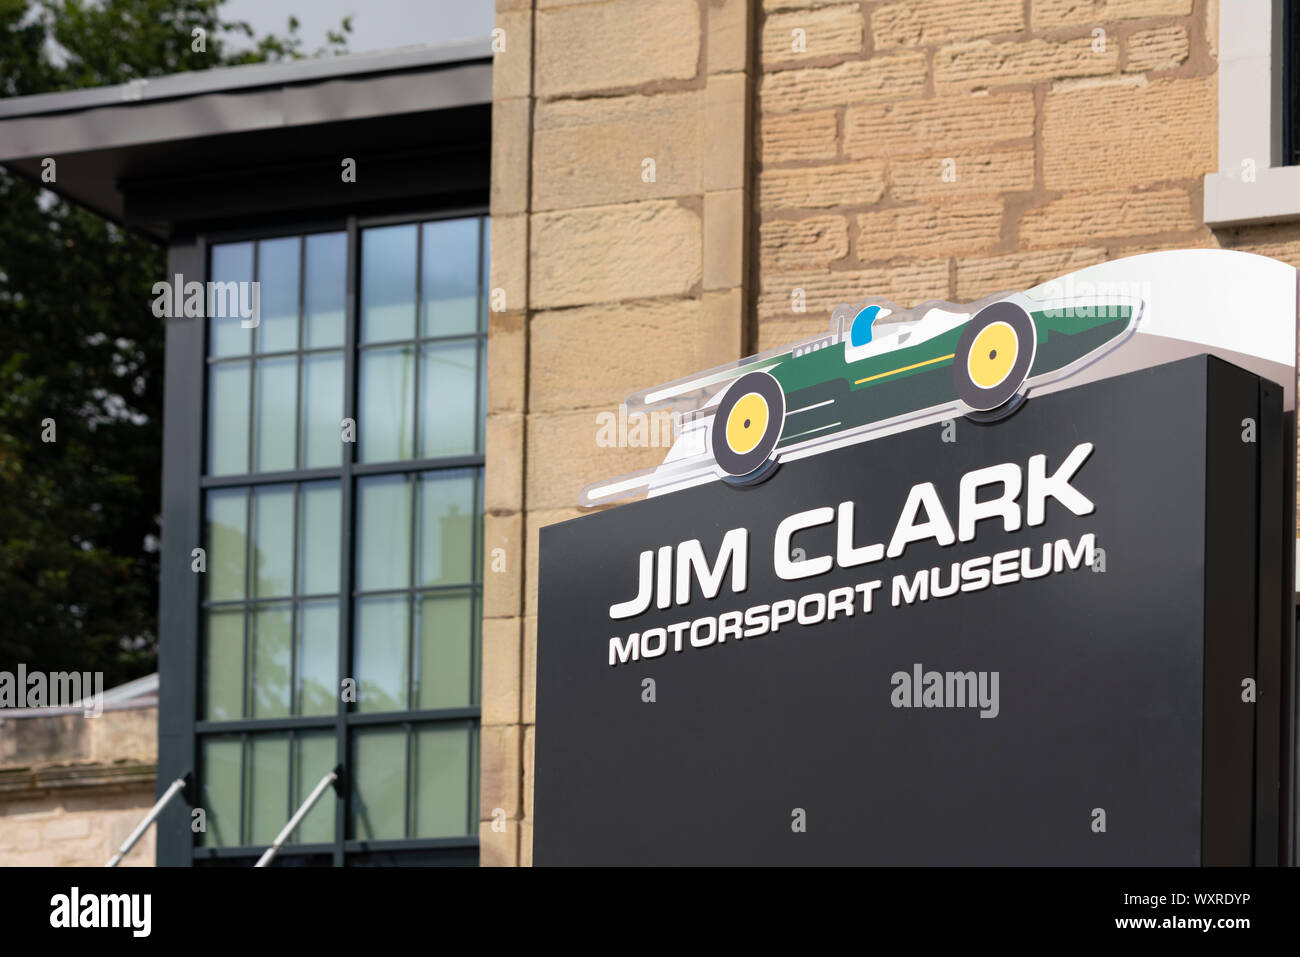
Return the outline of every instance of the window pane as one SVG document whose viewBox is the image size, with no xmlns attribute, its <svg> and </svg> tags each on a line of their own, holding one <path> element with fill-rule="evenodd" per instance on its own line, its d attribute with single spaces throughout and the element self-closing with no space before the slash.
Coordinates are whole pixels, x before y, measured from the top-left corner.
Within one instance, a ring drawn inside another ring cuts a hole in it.
<svg viewBox="0 0 1300 957">
<path fill-rule="evenodd" d="M 328 732 L 320 733 L 298 732 L 294 743 L 296 775 L 296 788 L 293 803 L 295 811 L 304 802 L 323 777 L 337 765 L 335 736 Z M 320 843 L 333 842 L 337 797 L 332 789 L 327 788 L 290 838 L 291 843 Z"/>
<path fill-rule="evenodd" d="M 486 219 L 482 221 L 481 237 L 482 241 L 480 287 L 483 291 L 480 297 L 479 308 L 479 317 L 480 329 L 488 329 L 488 323 L 490 284 L 490 220 Z"/>
<path fill-rule="evenodd" d="M 476 580 L 473 568 L 473 531 L 476 523 L 473 475 L 472 470 L 457 470 L 450 472 L 423 474 L 420 478 L 420 566 L 419 585 L 426 586 L 467 583 Z"/>
<path fill-rule="evenodd" d="M 341 421 L 343 417 L 344 361 L 341 353 L 326 353 L 305 356 L 303 378 L 303 468 L 337 467 L 341 463 L 343 447 L 341 432 Z"/>
<path fill-rule="evenodd" d="M 443 336 L 477 331 L 479 305 L 479 218 L 429 222 L 423 225 L 422 252 L 422 291 L 424 303 L 423 336 Z"/>
<path fill-rule="evenodd" d="M 421 457 L 433 457 L 475 452 L 476 389 L 478 378 L 476 341 L 429 344 L 421 349 Z"/>
<path fill-rule="evenodd" d="M 258 278 L 260 293 L 260 320 L 256 330 L 257 351 L 262 352 L 294 351 L 298 344 L 299 263 L 300 241 L 298 237 L 281 239 L 263 241 L 258 244 Z"/>
<path fill-rule="evenodd" d="M 471 684 L 472 602 L 469 592 L 427 594 L 420 602 L 418 687 L 415 707 L 421 709 L 460 707 L 472 705 Z"/>
<path fill-rule="evenodd" d="M 270 486 L 255 489 L 253 501 L 254 522 L 253 591 L 255 597 L 278 597 L 291 595 L 294 528 L 294 488 L 290 486 Z"/>
<path fill-rule="evenodd" d="M 214 364 L 209 368 L 208 423 L 209 432 L 208 451 L 208 473 L 215 475 L 240 474 L 248 471 L 249 434 L 250 367 L 248 362 Z"/>
<path fill-rule="evenodd" d="M 413 453 L 414 385 L 414 364 L 413 347 L 407 346 L 393 349 L 369 350 L 361 352 L 359 432 L 360 445 L 359 456 L 362 462 L 388 461 L 411 458 Z"/>
<path fill-rule="evenodd" d="M 471 705 L 480 706 L 480 693 L 482 681 L 482 616 L 480 607 L 480 613 L 473 615 L 471 620 L 472 628 L 471 648 L 472 648 L 473 673 L 471 677 Z"/>
<path fill-rule="evenodd" d="M 408 698 L 408 598 L 403 595 L 358 599 L 357 607 L 354 669 L 358 684 L 357 710 L 364 712 L 406 710 Z"/>
<path fill-rule="evenodd" d="M 257 453 L 257 471 L 271 471 L 292 470 L 295 466 L 294 454 L 297 443 L 297 357 L 286 357 L 257 362 L 258 374 L 256 403 Z"/>
<path fill-rule="evenodd" d="M 337 674 L 338 670 L 339 606 L 337 598 L 303 603 L 300 607 L 298 618 L 298 666 L 297 713 L 303 715 L 333 714 L 336 710 L 336 694 L 339 688 Z"/>
<path fill-rule="evenodd" d="M 356 579 L 358 589 L 364 591 L 410 587 L 411 485 L 404 475 L 365 478 L 359 481 L 357 524 L 359 538 L 358 542 Z"/>
<path fill-rule="evenodd" d="M 290 713 L 291 647 L 291 606 L 286 604 L 259 607 L 252 616 L 251 650 L 252 668 L 250 695 L 251 709 L 250 717 L 259 718 L 284 717 Z"/>
<path fill-rule="evenodd" d="M 320 732 L 299 731 L 294 740 L 294 768 L 296 783 L 294 794 L 294 810 L 298 810 L 320 782 L 338 763 L 335 753 L 334 736 L 330 731 Z M 330 787 L 320 796 L 289 839 L 292 844 L 327 844 L 334 840 L 334 810 L 338 805 L 338 797 Z"/>
<path fill-rule="evenodd" d="M 207 636 L 204 672 L 206 687 L 204 716 L 207 721 L 234 720 L 242 717 L 243 703 L 244 614 L 241 608 L 210 611 L 207 616 Z"/>
<path fill-rule="evenodd" d="M 250 758 L 248 771 L 250 779 L 247 830 L 247 841 L 251 844 L 270 844 L 287 822 L 292 812 L 288 809 L 289 793 L 289 743 L 287 735 L 259 735 L 249 739 Z"/>
<path fill-rule="evenodd" d="M 305 595 L 338 593 L 340 589 L 340 547 L 341 488 L 337 481 L 305 483 L 300 487 L 301 505 L 299 556 L 299 594 Z"/>
<path fill-rule="evenodd" d="M 206 813 L 206 828 L 201 842 L 206 846 L 235 846 L 241 844 L 240 827 L 240 799 L 242 751 L 240 739 L 228 737 L 206 738 L 202 745 L 202 805 Z"/>
<path fill-rule="evenodd" d="M 352 763 L 354 774 L 352 831 L 355 839 L 401 839 L 405 835 L 406 734 L 403 730 L 359 730 L 354 732 Z"/>
<path fill-rule="evenodd" d="M 416 225 L 402 225 L 369 229 L 362 234 L 362 317 L 361 338 L 362 342 L 379 342 L 415 338 L 415 305 Z"/>
<path fill-rule="evenodd" d="M 412 775 L 415 782 L 415 837 L 440 837 L 461 836 L 469 833 L 470 761 L 471 729 L 464 725 L 419 728 L 415 733 L 415 768 Z"/>
<path fill-rule="evenodd" d="M 239 309 L 241 291 L 238 286 L 232 287 L 213 286 L 213 295 L 207 298 L 206 303 L 209 319 L 210 355 L 215 357 L 247 354 L 251 352 L 252 329 L 242 327 Z M 253 276 L 253 243 L 247 242 L 212 246 L 210 281 L 216 284 L 232 283 L 251 283 Z M 251 303 L 251 288 L 245 286 L 244 301 Z"/>
<path fill-rule="evenodd" d="M 244 598 L 247 545 L 247 494 L 245 489 L 224 489 L 209 492 L 207 499 L 207 525 L 205 534 L 206 560 L 205 580 L 209 598 L 216 601 L 235 600 Z"/>
<path fill-rule="evenodd" d="M 309 349 L 344 345 L 344 316 L 347 274 L 346 248 L 347 238 L 345 232 L 334 233 L 311 235 L 306 238 L 306 272 L 305 293 L 306 345 Z"/>
</svg>

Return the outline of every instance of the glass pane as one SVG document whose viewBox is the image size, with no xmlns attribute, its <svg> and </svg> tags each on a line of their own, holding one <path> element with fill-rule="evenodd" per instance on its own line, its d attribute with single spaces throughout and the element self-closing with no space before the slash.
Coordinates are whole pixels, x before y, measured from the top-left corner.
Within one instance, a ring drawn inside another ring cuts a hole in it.
<svg viewBox="0 0 1300 957">
<path fill-rule="evenodd" d="M 429 594 L 422 598 L 419 608 L 420 621 L 418 631 L 420 635 L 417 696 L 414 708 L 426 709 L 468 706 L 472 704 L 471 684 L 472 603 L 470 593 Z"/>
<path fill-rule="evenodd" d="M 413 347 L 407 346 L 393 349 L 368 350 L 361 353 L 360 411 L 358 424 L 360 444 L 359 457 L 364 462 L 387 461 L 411 458 L 413 453 L 412 440 L 414 413 L 414 370 Z"/>
<path fill-rule="evenodd" d="M 239 312 L 242 296 L 245 304 L 252 306 L 252 292 L 250 286 L 227 285 L 231 283 L 251 283 L 253 276 L 253 243 L 247 242 L 212 246 L 210 280 L 214 285 L 206 303 L 209 319 L 210 355 L 215 357 L 247 354 L 251 352 L 252 340 L 252 328 L 243 328 Z"/>
<path fill-rule="evenodd" d="M 416 225 L 402 225 L 365 230 L 362 236 L 362 315 L 361 342 L 374 342 L 413 339 L 415 335 L 415 309 Z"/>
<path fill-rule="evenodd" d="M 344 361 L 341 352 L 305 356 L 303 378 L 303 468 L 337 467 L 341 463 L 343 447 L 341 429 L 343 414 L 343 389 Z"/>
<path fill-rule="evenodd" d="M 207 721 L 236 720 L 243 716 L 243 684 L 244 616 L 242 608 L 209 611 L 207 618 L 207 637 L 204 676 L 206 688 L 204 717 Z"/>
<path fill-rule="evenodd" d="M 277 597 L 291 595 L 293 578 L 292 571 L 294 531 L 294 487 L 280 485 L 254 489 L 253 510 L 254 515 L 253 592 L 255 597 Z"/>
<path fill-rule="evenodd" d="M 479 303 L 480 329 L 488 329 L 488 322 L 490 287 L 490 224 L 488 220 L 482 220 L 481 238 L 482 242 L 480 285 L 482 292 Z"/>
<path fill-rule="evenodd" d="M 483 449 L 483 438 L 485 430 L 485 411 L 487 400 L 487 381 L 486 362 L 482 358 L 483 354 L 481 351 L 478 372 L 477 394 L 479 403 L 475 421 L 476 431 L 475 448 L 477 452 Z"/>
<path fill-rule="evenodd" d="M 257 452 L 257 471 L 294 470 L 297 423 L 297 357 L 286 357 L 276 359 L 262 360 L 257 364 L 258 372 L 256 404 Z"/>
<path fill-rule="evenodd" d="M 471 679 L 471 705 L 476 706 L 480 705 L 480 692 L 482 685 L 482 614 L 474 614 L 471 621 L 473 630 L 472 641 L 472 650 L 473 672 Z"/>
<path fill-rule="evenodd" d="M 298 732 L 294 743 L 296 774 L 296 786 L 293 803 L 295 811 L 304 802 L 322 778 L 337 765 L 335 736 L 328 732 L 320 733 Z M 290 843 L 325 843 L 334 841 L 335 811 L 338 801 L 332 788 L 325 791 L 290 838 Z"/>
<path fill-rule="evenodd" d="M 340 547 L 341 489 L 337 481 L 304 483 L 301 487 L 301 516 L 299 524 L 299 581 L 298 594 L 306 595 L 339 593 L 340 587 Z"/>
<path fill-rule="evenodd" d="M 303 603 L 300 607 L 298 619 L 298 666 L 297 713 L 303 715 L 333 714 L 336 710 L 336 692 L 339 687 L 337 675 L 338 670 L 339 606 L 337 598 Z"/>
<path fill-rule="evenodd" d="M 287 604 L 259 607 L 252 616 L 251 657 L 250 717 L 259 718 L 283 717 L 290 714 L 291 662 L 291 640 L 292 628 L 291 607 Z"/>
<path fill-rule="evenodd" d="M 425 345 L 421 350 L 421 456 L 430 458 L 441 456 L 475 452 L 476 391 L 478 378 L 477 359 L 478 346 L 476 340 Z"/>
<path fill-rule="evenodd" d="M 270 844 L 287 822 L 292 811 L 289 807 L 289 741 L 287 735 L 260 735 L 250 738 L 248 828 L 247 842 L 251 844 Z"/>
<path fill-rule="evenodd" d="M 206 827 L 202 840 L 203 846 L 236 846 L 241 843 L 240 826 L 240 789 L 242 781 L 241 768 L 241 742 L 237 737 L 206 738 L 202 744 L 202 805 L 206 813 Z"/>
<path fill-rule="evenodd" d="M 423 225 L 422 256 L 423 336 L 441 336 L 477 331 L 479 304 L 479 218 L 428 222 Z"/>
<path fill-rule="evenodd" d="M 344 319 L 347 273 L 346 251 L 347 243 L 346 233 L 334 233 L 311 235 L 306 238 L 306 274 L 305 293 L 306 347 L 313 348 L 344 345 Z"/>
<path fill-rule="evenodd" d="M 419 585 L 424 586 L 467 583 L 477 579 L 473 566 L 473 532 L 476 522 L 474 503 L 474 471 L 457 470 L 450 472 L 422 474 L 419 480 L 420 496 L 420 564 Z"/>
<path fill-rule="evenodd" d="M 358 535 L 356 580 L 358 589 L 364 591 L 410 587 L 411 486 L 404 475 L 364 478 L 358 482 L 358 506 L 357 521 Z"/>
<path fill-rule="evenodd" d="M 214 364 L 209 368 L 208 423 L 208 473 L 215 475 L 248 473 L 249 434 L 250 367 L 248 362 Z"/>
<path fill-rule="evenodd" d="M 243 599 L 245 586 L 245 566 L 247 551 L 247 493 L 245 489 L 225 489 L 209 492 L 207 499 L 207 523 L 205 535 L 206 559 L 205 580 L 208 598 L 217 601 Z"/>
<path fill-rule="evenodd" d="M 405 595 L 358 599 L 357 606 L 355 672 L 358 690 L 357 711 L 368 712 L 406 710 L 408 698 L 408 599 Z"/>
<path fill-rule="evenodd" d="M 402 730 L 368 729 L 354 732 L 352 762 L 354 772 L 352 833 L 355 839 L 399 839 L 405 836 L 406 733 Z"/>
<path fill-rule="evenodd" d="M 463 725 L 420 728 L 415 733 L 415 830 L 414 837 L 446 837 L 467 835 L 470 825 L 470 729 Z"/>
<path fill-rule="evenodd" d="M 299 270 L 300 241 L 298 237 L 261 241 L 258 246 L 258 278 L 260 293 L 260 320 L 256 330 L 257 351 L 265 353 L 296 350 L 298 345 Z"/>
</svg>

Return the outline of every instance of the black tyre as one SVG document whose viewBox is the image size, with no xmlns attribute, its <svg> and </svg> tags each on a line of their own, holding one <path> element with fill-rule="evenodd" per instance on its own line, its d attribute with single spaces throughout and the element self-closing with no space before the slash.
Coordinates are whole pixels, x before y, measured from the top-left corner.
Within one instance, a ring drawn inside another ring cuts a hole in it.
<svg viewBox="0 0 1300 957">
<path fill-rule="evenodd" d="M 978 412 L 988 412 L 1009 403 L 1018 395 L 1032 367 L 1036 351 L 1036 331 L 1032 318 L 1024 309 L 1009 300 L 987 305 L 968 322 L 959 339 L 953 361 L 953 379 L 957 394 L 970 408 Z"/>
<path fill-rule="evenodd" d="M 764 466 L 780 439 L 785 417 L 785 397 L 780 385 L 774 377 L 765 372 L 749 372 L 732 383 L 720 401 L 715 414 L 711 436 L 712 450 L 715 460 L 727 475 L 735 477 L 747 476 Z"/>
</svg>

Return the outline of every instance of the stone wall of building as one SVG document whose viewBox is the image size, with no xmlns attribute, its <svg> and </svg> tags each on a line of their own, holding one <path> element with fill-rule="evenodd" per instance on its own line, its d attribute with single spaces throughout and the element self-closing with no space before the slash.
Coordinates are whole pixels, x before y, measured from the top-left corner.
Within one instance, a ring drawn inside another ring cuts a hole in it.
<svg viewBox="0 0 1300 957">
<path fill-rule="evenodd" d="M 749 252 L 752 5 L 742 0 L 498 0 L 493 136 L 491 285 L 496 296 L 489 338 L 481 826 L 483 864 L 530 864 L 536 639 L 536 556 L 539 527 L 576 516 L 579 490 L 586 483 L 654 464 L 666 453 L 662 446 L 608 447 L 599 443 L 600 413 L 610 413 L 633 390 L 737 358 L 748 352 Z"/>
<path fill-rule="evenodd" d="M 482 863 L 531 863 L 537 528 L 581 514 L 575 504 L 582 484 L 661 461 L 664 448 L 603 448 L 597 441 L 599 413 L 612 411 L 630 391 L 827 329 L 831 307 L 876 294 L 910 307 L 930 298 L 967 302 L 1000 290 L 1018 290 L 1096 262 L 1167 248 L 1225 247 L 1268 255 L 1300 266 L 1300 223 L 1213 230 L 1203 223 L 1203 176 L 1217 169 L 1217 0 L 496 0 L 503 48 L 496 55 L 492 197 L 492 286 L 499 295 L 490 334 L 484 649 Z"/>
<path fill-rule="evenodd" d="M 1202 222 L 1202 177 L 1217 169 L 1216 2 L 1209 0 L 897 0 L 830 4 L 821 0 L 763 0 L 759 117 L 756 142 L 760 345 L 770 345 L 826 328 L 830 306 L 875 292 L 909 306 L 928 298 L 968 301 L 1005 289 L 1020 289 L 1097 262 L 1165 248 L 1220 247 L 1246 250 L 1300 264 L 1300 224 L 1213 231 Z M 805 289 L 807 313 L 791 311 L 793 289 Z M 793 52 L 797 31 L 804 32 L 806 50 Z"/>
<path fill-rule="evenodd" d="M 0 712 L 0 866 L 103 866 L 154 804 L 157 744 L 157 707 L 105 711 L 101 716 L 86 718 L 81 713 L 7 718 Z M 155 855 L 153 829 L 149 829 L 121 866 L 154 866 Z"/>
</svg>

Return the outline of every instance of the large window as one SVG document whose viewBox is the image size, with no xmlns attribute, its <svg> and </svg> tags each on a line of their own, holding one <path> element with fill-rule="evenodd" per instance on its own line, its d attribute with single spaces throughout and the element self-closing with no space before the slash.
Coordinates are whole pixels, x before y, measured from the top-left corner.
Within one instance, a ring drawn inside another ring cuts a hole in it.
<svg viewBox="0 0 1300 957">
<path fill-rule="evenodd" d="M 325 773 L 342 766 L 342 797 L 328 791 L 281 853 L 282 862 L 307 864 L 466 863 L 477 857 L 482 468 L 487 232 L 483 216 L 369 224 L 352 221 L 345 229 L 212 243 L 208 252 L 209 303 L 205 426 L 202 627 L 195 763 L 207 828 L 195 837 L 197 863 L 252 862 Z M 256 323 L 232 306 L 259 302 Z"/>
</svg>

